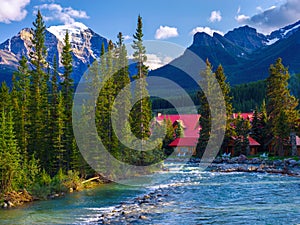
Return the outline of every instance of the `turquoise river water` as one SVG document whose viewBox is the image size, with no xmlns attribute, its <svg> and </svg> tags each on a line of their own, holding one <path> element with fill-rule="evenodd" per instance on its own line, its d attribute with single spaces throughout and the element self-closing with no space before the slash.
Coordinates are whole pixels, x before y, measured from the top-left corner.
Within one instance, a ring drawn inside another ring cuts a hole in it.
<svg viewBox="0 0 300 225">
<path fill-rule="evenodd" d="M 158 204 L 153 204 L 149 207 L 143 208 L 142 213 L 148 218 L 144 220 L 138 220 L 111 222 L 111 224 L 214 224 L 300 224 L 300 179 L 295 177 L 255 173 L 226 173 L 204 172 L 194 165 L 190 165 L 181 170 L 175 163 L 170 171 L 152 175 L 159 180 L 167 174 L 172 175 L 170 179 L 165 180 L 160 184 L 147 187 L 133 187 L 116 184 L 108 184 L 89 190 L 73 193 L 58 199 L 46 201 L 40 201 L 25 205 L 16 209 L 0 210 L 0 224 L 100 224 L 100 216 L 118 207 L 122 201 L 125 205 L 138 197 L 159 189 L 163 193 L 168 193 Z"/>
</svg>

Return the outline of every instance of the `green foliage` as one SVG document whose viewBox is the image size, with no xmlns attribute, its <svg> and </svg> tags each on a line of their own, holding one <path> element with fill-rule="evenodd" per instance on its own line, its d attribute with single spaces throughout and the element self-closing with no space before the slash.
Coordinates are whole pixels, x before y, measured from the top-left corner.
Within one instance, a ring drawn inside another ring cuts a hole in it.
<svg viewBox="0 0 300 225">
<path fill-rule="evenodd" d="M 270 131 L 274 137 L 275 147 L 275 152 L 281 156 L 284 154 L 284 140 L 289 138 L 289 134 L 297 129 L 297 125 L 296 122 L 299 117 L 299 112 L 295 109 L 298 105 L 298 101 L 295 97 L 290 94 L 290 90 L 288 88 L 288 81 L 290 77 L 288 70 L 282 63 L 282 61 L 279 57 L 274 65 L 271 65 L 269 71 L 269 76 L 267 79 L 267 114 L 269 119 L 268 124 Z"/>
<path fill-rule="evenodd" d="M 256 81 L 258 82 L 254 82 L 233 86 L 231 89 L 231 94 L 233 97 L 233 102 L 232 100 L 234 111 L 237 112 L 252 112 L 255 108 L 260 106 L 265 98 L 266 98 L 266 81 Z"/>
<path fill-rule="evenodd" d="M 199 93 L 200 107 L 199 111 L 200 117 L 199 122 L 201 129 L 196 149 L 196 153 L 197 157 L 201 158 L 203 155 L 207 145 L 210 137 L 211 127 L 211 117 L 209 105 L 208 101 L 203 90 L 200 90 Z M 203 79 L 200 83 L 200 87 L 204 88 L 206 86 L 208 91 L 212 91 L 211 88 L 211 79 L 213 79 L 212 67 L 208 60 L 206 62 L 206 68 L 205 70 L 201 72 L 201 76 Z"/>
<path fill-rule="evenodd" d="M 250 131 L 251 126 L 249 120 L 244 120 L 239 114 L 237 118 L 234 120 L 235 132 L 235 141 L 234 143 L 235 155 L 239 155 L 241 154 L 248 155 L 249 153 L 249 139 L 248 139 Z"/>
<path fill-rule="evenodd" d="M 21 172 L 21 156 L 20 151 L 18 147 L 17 142 L 14 131 L 13 124 L 12 112 L 11 111 L 7 113 L 2 109 L 0 121 L 0 189 L 2 193 L 14 190 L 20 186 L 21 175 L 20 170 Z"/>
</svg>

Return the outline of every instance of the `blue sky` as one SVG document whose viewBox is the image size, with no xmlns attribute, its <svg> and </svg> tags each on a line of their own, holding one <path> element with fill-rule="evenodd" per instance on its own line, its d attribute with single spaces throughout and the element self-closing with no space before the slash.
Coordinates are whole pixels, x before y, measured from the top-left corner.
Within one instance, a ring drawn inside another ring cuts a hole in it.
<svg viewBox="0 0 300 225">
<path fill-rule="evenodd" d="M 32 22 L 35 18 L 35 13 L 38 8 L 42 11 L 47 26 L 65 24 L 63 23 L 81 22 L 85 24 L 97 33 L 109 39 L 116 40 L 117 33 L 121 31 L 130 38 L 135 31 L 138 13 L 143 17 L 145 40 L 161 39 L 179 44 L 183 46 L 189 46 L 192 41 L 192 33 L 199 31 L 205 31 L 209 33 L 213 30 L 224 33 L 236 27 L 246 24 L 256 28 L 261 32 L 268 33 L 273 30 L 295 22 L 300 20 L 300 0 L 192 0 L 179 1 L 169 0 L 155 0 L 149 1 L 131 0 L 127 1 L 115 0 L 104 1 L 99 0 L 0 0 L 0 42 L 4 41 L 8 38 L 16 34 L 24 27 L 32 27 Z"/>
</svg>

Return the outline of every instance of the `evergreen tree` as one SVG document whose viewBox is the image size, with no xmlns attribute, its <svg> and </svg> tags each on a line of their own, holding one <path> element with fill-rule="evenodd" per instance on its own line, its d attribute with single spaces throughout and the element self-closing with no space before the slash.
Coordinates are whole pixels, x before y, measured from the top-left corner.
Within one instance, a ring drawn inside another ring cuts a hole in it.
<svg viewBox="0 0 300 225">
<path fill-rule="evenodd" d="M 120 97 L 120 101 L 116 102 L 116 109 L 114 112 L 114 118 L 117 120 L 113 121 L 116 128 L 119 129 L 121 128 L 120 135 L 120 139 L 124 141 L 130 142 L 129 133 L 130 135 L 130 128 L 128 125 L 128 121 L 125 120 L 130 111 L 131 107 L 131 101 L 132 97 L 130 89 L 130 81 L 128 67 L 127 51 L 124 42 L 123 34 L 120 31 L 117 37 L 118 39 L 116 51 L 116 58 L 117 56 L 116 63 L 117 71 L 114 75 L 113 79 L 115 84 L 115 92 L 117 96 L 122 90 L 122 96 Z M 119 144 L 120 155 L 125 162 L 129 158 L 126 154 L 126 148 L 120 141 Z"/>
<path fill-rule="evenodd" d="M 30 61 L 34 68 L 31 73 L 31 79 L 30 108 L 29 112 L 30 118 L 30 128 L 29 149 L 31 153 L 35 152 L 37 156 L 41 161 L 42 166 L 46 168 L 48 167 L 49 157 L 49 152 L 47 148 L 49 132 L 46 131 L 47 127 L 48 107 L 48 98 L 47 87 L 48 77 L 46 73 L 47 64 L 46 60 L 45 33 L 46 28 L 40 11 L 38 11 L 35 22 L 33 23 L 34 29 L 30 31 L 32 32 L 32 37 L 31 41 L 32 43 L 30 55 Z"/>
<path fill-rule="evenodd" d="M 209 105 L 207 99 L 203 90 L 200 90 L 198 93 L 200 103 L 200 107 L 199 111 L 200 115 L 199 122 L 201 128 L 199 137 L 198 142 L 196 148 L 196 156 L 200 158 L 202 157 L 204 153 L 210 137 L 211 125 L 211 117 Z M 207 84 L 209 81 L 213 76 L 212 71 L 212 67 L 209 61 L 207 59 L 206 64 L 206 70 L 201 72 L 201 76 L 205 79 L 202 80 L 207 80 Z M 209 86 L 202 81 L 201 83 L 200 81 L 200 85 L 203 89 L 204 85 Z"/>
<path fill-rule="evenodd" d="M 249 153 L 249 135 L 251 126 L 250 125 L 250 121 L 248 120 L 244 120 L 239 114 L 237 118 L 234 120 L 235 130 L 235 134 L 236 132 L 234 147 L 235 145 L 235 155 L 239 155 L 241 154 L 248 155 Z"/>
<path fill-rule="evenodd" d="M 136 32 L 133 37 L 134 37 L 133 45 L 132 46 L 135 51 L 133 55 L 135 61 L 137 65 L 137 73 L 135 76 L 136 81 L 135 94 L 134 99 L 135 97 L 135 104 L 131 112 L 132 123 L 131 126 L 132 131 L 135 136 L 142 140 L 146 140 L 150 134 L 150 122 L 152 114 L 151 109 L 151 105 L 149 97 L 144 98 L 141 96 L 148 96 L 147 84 L 145 79 L 148 73 L 148 68 L 145 64 L 147 59 L 145 46 L 143 44 L 143 32 L 142 30 L 143 26 L 142 21 L 142 17 L 138 15 L 138 20 Z"/>
<path fill-rule="evenodd" d="M 28 140 L 30 136 L 29 133 L 29 128 L 30 122 L 29 117 L 30 95 L 30 72 L 28 66 L 26 57 L 24 55 L 19 62 L 18 71 L 14 73 L 13 85 L 13 89 L 17 94 L 15 95 L 14 104 L 15 131 L 19 146 L 22 152 L 23 156 L 27 156 L 28 146 Z"/>
<path fill-rule="evenodd" d="M 147 59 L 146 54 L 146 49 L 143 43 L 143 29 L 142 18 L 139 14 L 138 19 L 136 33 L 132 36 L 134 37 L 132 48 L 136 51 L 132 54 L 136 63 L 137 70 L 137 74 L 135 76 L 136 82 L 134 96 L 134 105 L 130 113 L 131 123 L 131 128 L 132 132 L 137 138 L 141 140 L 141 146 L 137 146 L 142 150 L 143 150 L 143 141 L 148 139 L 150 135 L 150 122 L 152 118 L 152 114 L 150 98 L 147 90 L 147 86 L 146 77 L 148 73 L 148 68 L 145 64 Z M 146 158 L 146 152 L 142 151 L 139 157 L 138 164 L 140 165 L 144 165 Z"/>
<path fill-rule="evenodd" d="M 224 73 L 223 67 L 220 64 L 215 72 L 215 74 L 216 78 L 219 84 L 224 97 L 225 104 L 226 108 L 226 130 L 225 135 L 222 146 L 222 150 L 226 149 L 229 142 L 234 133 L 233 127 L 231 126 L 232 122 L 233 109 L 232 104 L 232 99 L 231 93 L 230 86 L 228 82 L 226 82 L 226 77 Z"/>
<path fill-rule="evenodd" d="M 274 148 L 275 148 L 275 152 L 277 152 L 279 156 L 284 156 L 285 152 L 285 147 L 288 146 L 289 142 L 288 137 L 289 139 L 290 131 L 291 131 L 289 127 L 287 126 L 288 122 L 289 124 L 288 117 L 283 109 L 280 113 L 278 118 L 275 123 L 273 132 L 274 132 L 275 139 L 275 143 Z"/>
<path fill-rule="evenodd" d="M 279 135 L 286 135 L 286 132 L 278 133 L 279 127 L 284 122 L 288 128 L 292 133 L 295 129 L 296 123 L 298 116 L 298 112 L 295 108 L 298 106 L 298 102 L 296 98 L 290 94 L 288 87 L 289 73 L 287 68 L 282 64 L 282 60 L 279 58 L 274 65 L 271 65 L 269 71 L 269 76 L 267 79 L 267 112 L 269 120 L 269 126 L 270 130 L 274 136 L 275 144 L 278 154 L 282 155 L 284 151 L 281 139 L 287 139 L 289 136 L 276 136 Z M 278 121 L 283 119 L 285 121 Z"/>
<path fill-rule="evenodd" d="M 66 137 L 64 137 L 66 129 L 65 124 L 66 126 L 65 120 L 66 122 L 65 115 L 65 110 L 62 92 L 60 91 L 58 94 L 55 116 L 56 116 L 54 123 L 53 140 L 54 155 L 53 159 L 53 163 L 54 167 L 57 170 L 54 172 L 58 172 L 58 169 L 62 169 L 66 172 L 66 158 L 66 147 L 64 139 Z"/>
<path fill-rule="evenodd" d="M 174 128 L 171 120 L 169 119 L 171 118 L 164 118 L 163 123 L 163 125 L 166 129 L 166 133 L 165 137 L 163 141 L 163 145 L 162 146 L 166 155 L 170 155 L 172 153 L 173 149 L 174 148 L 169 147 L 169 144 L 175 139 Z"/>
<path fill-rule="evenodd" d="M 74 134 L 73 136 L 72 120 L 72 116 L 73 94 L 73 81 L 71 77 L 72 69 L 73 71 L 72 63 L 73 59 L 72 58 L 72 53 L 71 46 L 69 38 L 69 35 L 68 30 L 65 35 L 64 41 L 64 45 L 61 58 L 61 62 L 64 68 L 63 81 L 61 84 L 62 88 L 62 92 L 63 106 L 65 110 L 64 114 L 64 128 L 65 130 L 63 136 L 65 150 L 66 151 L 64 155 L 65 159 L 62 161 L 65 161 L 65 170 L 69 170 L 70 168 L 70 162 L 71 158 L 70 158 L 72 150 L 73 144 Z"/>
<path fill-rule="evenodd" d="M 15 136 L 13 124 L 13 115 L 11 110 L 6 113 L 2 107 L 2 111 L 0 121 L 0 189 L 1 193 L 5 193 L 9 191 L 15 190 L 20 187 L 21 181 L 21 170 L 22 170 L 20 162 L 21 162 L 21 155 L 17 144 L 17 140 Z"/>
</svg>

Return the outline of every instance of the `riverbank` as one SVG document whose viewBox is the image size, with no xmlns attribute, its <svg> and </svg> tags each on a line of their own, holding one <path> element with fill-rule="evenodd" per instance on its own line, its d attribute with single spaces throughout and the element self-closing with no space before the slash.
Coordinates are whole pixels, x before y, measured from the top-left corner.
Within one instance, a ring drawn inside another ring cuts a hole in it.
<svg viewBox="0 0 300 225">
<path fill-rule="evenodd" d="M 217 157 L 207 169 L 207 171 L 214 172 L 221 172 L 225 173 L 236 172 L 262 173 L 279 174 L 300 177 L 300 160 L 296 160 L 292 158 L 286 159 L 278 159 L 274 160 L 258 158 L 250 158 L 250 159 L 243 155 L 237 157 L 229 158 L 225 158 Z M 49 194 L 44 198 L 40 198 L 32 194 L 25 189 L 18 191 L 20 192 L 13 191 L 9 193 L 5 194 L 0 202 L 0 208 L 10 208 L 17 207 L 30 202 L 41 200 L 49 200 L 58 198 L 63 197 L 67 194 L 74 192 L 92 188 L 96 187 L 101 184 L 110 182 L 99 177 L 94 177 L 87 180 L 80 181 L 80 186 L 74 185 L 74 183 L 68 185 L 68 187 L 63 189 L 65 191 L 55 192 Z M 200 163 L 200 159 L 192 158 L 187 163 L 195 166 Z M 179 162 L 182 160 L 179 158 L 173 162 Z M 186 159 L 183 160 L 187 161 Z"/>
<path fill-rule="evenodd" d="M 213 163 L 210 167 L 211 170 L 219 172 L 252 172 L 265 173 L 280 174 L 300 177 L 300 160 L 295 160 L 294 158 L 278 159 L 273 160 L 266 158 L 252 158 L 248 159 L 246 156 L 242 155 L 241 156 L 232 158 L 233 159 L 228 159 L 216 158 Z"/>
<path fill-rule="evenodd" d="M 28 203 L 41 200 L 51 200 L 63 197 L 67 194 L 72 194 L 70 193 L 82 191 L 88 189 L 94 188 L 102 184 L 110 182 L 100 177 L 94 177 L 87 180 L 81 180 L 78 184 L 78 180 L 77 182 L 73 182 L 73 181 L 65 186 L 63 186 L 59 187 L 60 191 L 56 191 L 49 194 L 41 193 L 37 194 L 33 194 L 25 189 L 18 191 L 12 191 L 5 194 L 0 198 L 0 209 L 8 209 L 12 208 L 19 207 L 27 203 Z M 48 187 L 44 187 L 42 188 L 46 188 Z"/>
</svg>

